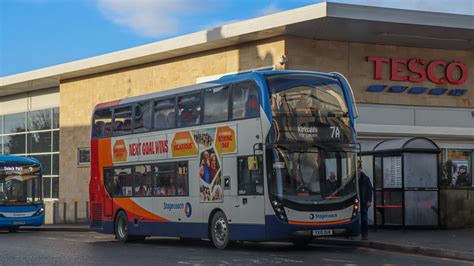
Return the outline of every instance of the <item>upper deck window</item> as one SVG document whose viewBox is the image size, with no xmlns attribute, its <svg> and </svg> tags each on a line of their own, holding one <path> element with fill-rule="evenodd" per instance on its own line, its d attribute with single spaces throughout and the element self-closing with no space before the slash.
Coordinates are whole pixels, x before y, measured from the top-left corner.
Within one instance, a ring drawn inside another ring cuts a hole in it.
<svg viewBox="0 0 474 266">
<path fill-rule="evenodd" d="M 271 93 L 271 101 L 273 116 L 306 116 L 319 117 L 333 115 L 342 115 L 347 114 L 348 110 L 344 97 L 344 93 L 337 79 L 317 75 L 301 74 L 284 74 L 282 75 L 269 76 L 267 80 Z"/>
<path fill-rule="evenodd" d="M 260 111 L 258 96 L 258 89 L 253 81 L 248 81 L 232 85 L 232 119 L 239 119 L 257 117 L 259 116 L 259 109 Z"/>
<path fill-rule="evenodd" d="M 132 110 L 131 106 L 129 106 L 125 107 L 115 108 L 114 113 L 114 135 L 120 135 L 127 134 L 131 133 L 132 127 Z"/>
<path fill-rule="evenodd" d="M 197 125 L 200 123 L 201 105 L 201 93 L 197 93 L 178 97 L 178 126 L 183 127 Z"/>
<path fill-rule="evenodd" d="M 173 128 L 175 124 L 175 116 L 176 118 L 175 111 L 175 98 L 171 98 L 171 99 L 160 100 L 155 102 L 154 109 L 154 129 L 166 129 Z"/>
<path fill-rule="evenodd" d="M 151 115 L 152 103 L 151 101 L 148 101 L 144 102 L 139 102 L 135 105 L 134 110 L 134 132 L 137 133 L 149 131 L 152 129 L 152 117 Z"/>
<path fill-rule="evenodd" d="M 112 134 L 112 113 L 111 109 L 102 109 L 104 110 L 99 110 L 95 112 L 94 116 L 93 129 L 93 137 L 104 137 L 111 136 Z"/>
<path fill-rule="evenodd" d="M 215 88 L 211 88 L 204 91 L 204 114 L 203 123 L 212 123 L 224 121 L 228 119 L 228 87 L 219 87 Z"/>
</svg>

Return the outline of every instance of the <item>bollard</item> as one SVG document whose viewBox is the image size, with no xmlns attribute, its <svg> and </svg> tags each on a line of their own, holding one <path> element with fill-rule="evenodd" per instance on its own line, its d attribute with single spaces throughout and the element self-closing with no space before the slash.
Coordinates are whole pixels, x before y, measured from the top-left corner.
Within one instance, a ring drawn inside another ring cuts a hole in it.
<svg viewBox="0 0 474 266">
<path fill-rule="evenodd" d="M 89 203 L 90 202 L 86 201 L 86 224 L 89 224 L 90 220 L 89 222 Z"/>
<path fill-rule="evenodd" d="M 58 202 L 54 201 L 56 202 L 53 202 L 53 224 L 57 224 L 58 223 L 58 219 L 59 215 L 58 213 L 59 209 Z"/>
<path fill-rule="evenodd" d="M 67 206 L 65 201 L 63 204 L 63 223 L 66 224 L 66 210 Z"/>
<path fill-rule="evenodd" d="M 78 211 L 77 206 L 78 208 L 77 203 L 77 201 L 75 201 L 74 204 L 74 223 L 76 224 L 78 223 L 77 218 L 78 218 L 77 215 L 77 209 Z"/>
</svg>

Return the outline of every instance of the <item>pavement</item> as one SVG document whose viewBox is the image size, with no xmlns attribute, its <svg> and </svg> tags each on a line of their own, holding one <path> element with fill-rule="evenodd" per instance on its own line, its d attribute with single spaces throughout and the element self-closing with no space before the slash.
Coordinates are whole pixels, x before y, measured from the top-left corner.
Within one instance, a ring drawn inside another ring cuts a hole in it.
<svg viewBox="0 0 474 266">
<path fill-rule="evenodd" d="M 378 229 L 369 231 L 369 240 L 362 240 L 359 238 L 352 238 L 352 239 L 336 237 L 319 238 L 313 241 L 314 244 L 369 248 L 387 251 L 415 254 L 434 257 L 469 261 L 474 262 L 474 228 L 468 229 L 436 230 Z M 21 230 L 30 231 L 56 231 L 85 232 L 89 231 L 89 226 L 83 224 L 79 225 L 73 224 L 56 224 L 54 225 L 45 225 L 38 227 L 22 227 Z"/>
<path fill-rule="evenodd" d="M 315 240 L 315 243 L 322 243 L 338 245 L 362 247 L 399 252 L 424 255 L 426 256 L 464 260 L 474 262 L 474 227 L 469 229 L 435 230 L 379 229 L 370 231 L 368 240 L 362 240 L 358 238 L 349 239 L 345 238 L 323 238 Z"/>
</svg>

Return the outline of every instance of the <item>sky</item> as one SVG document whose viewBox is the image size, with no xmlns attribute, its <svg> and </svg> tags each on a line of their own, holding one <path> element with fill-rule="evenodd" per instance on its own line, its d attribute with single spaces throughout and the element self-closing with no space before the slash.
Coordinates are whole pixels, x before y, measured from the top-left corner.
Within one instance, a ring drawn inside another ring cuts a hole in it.
<svg viewBox="0 0 474 266">
<path fill-rule="evenodd" d="M 321 2 L 323 0 L 0 0 L 0 77 L 73 61 L 158 41 L 235 22 Z M 474 15 L 474 0 L 331 0 L 335 2 L 348 3 L 455 13 Z"/>
</svg>

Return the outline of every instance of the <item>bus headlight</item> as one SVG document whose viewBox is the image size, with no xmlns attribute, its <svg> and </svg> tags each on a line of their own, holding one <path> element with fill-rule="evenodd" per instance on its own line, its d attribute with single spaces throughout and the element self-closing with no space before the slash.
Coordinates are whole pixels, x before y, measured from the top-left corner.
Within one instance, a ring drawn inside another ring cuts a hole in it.
<svg viewBox="0 0 474 266">
<path fill-rule="evenodd" d="M 44 213 L 45 209 L 42 207 L 40 208 L 35 212 L 33 216 L 38 216 Z"/>
<path fill-rule="evenodd" d="M 287 220 L 287 218 L 283 205 L 279 202 L 275 200 L 271 202 L 273 208 L 277 217 L 282 221 L 286 222 Z"/>
<path fill-rule="evenodd" d="M 353 206 L 353 217 L 356 217 L 359 211 L 359 202 L 356 198 L 354 205 Z"/>
</svg>

